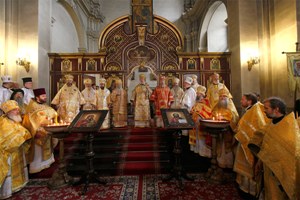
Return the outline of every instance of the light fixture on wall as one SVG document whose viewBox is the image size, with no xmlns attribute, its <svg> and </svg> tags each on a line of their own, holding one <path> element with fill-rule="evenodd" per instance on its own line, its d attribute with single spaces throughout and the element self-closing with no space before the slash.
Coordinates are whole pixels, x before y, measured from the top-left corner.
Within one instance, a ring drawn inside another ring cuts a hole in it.
<svg viewBox="0 0 300 200">
<path fill-rule="evenodd" d="M 247 60 L 248 67 L 248 69 L 250 72 L 253 66 L 254 65 L 259 64 L 260 60 L 259 57 L 250 57 L 248 61 Z"/>
<path fill-rule="evenodd" d="M 19 58 L 16 60 L 16 64 L 20 66 L 23 66 L 25 68 L 26 72 L 29 72 L 30 68 L 30 64 L 32 64 L 30 62 L 25 59 L 27 58 Z"/>
</svg>

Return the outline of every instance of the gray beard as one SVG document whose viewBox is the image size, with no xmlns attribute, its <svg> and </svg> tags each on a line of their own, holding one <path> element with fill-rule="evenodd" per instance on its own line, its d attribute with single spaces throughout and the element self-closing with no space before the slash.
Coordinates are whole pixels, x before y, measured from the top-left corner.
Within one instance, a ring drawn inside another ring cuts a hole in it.
<svg viewBox="0 0 300 200">
<path fill-rule="evenodd" d="M 22 122 L 22 120 L 21 115 L 17 114 L 19 115 L 13 115 L 15 114 L 8 113 L 7 116 L 8 118 L 16 122 Z"/>
<path fill-rule="evenodd" d="M 14 100 L 18 103 L 18 105 L 21 107 L 23 107 L 24 103 L 22 98 L 18 98 Z"/>
<path fill-rule="evenodd" d="M 228 100 L 219 100 L 218 105 L 219 108 L 227 108 L 228 106 Z"/>
</svg>

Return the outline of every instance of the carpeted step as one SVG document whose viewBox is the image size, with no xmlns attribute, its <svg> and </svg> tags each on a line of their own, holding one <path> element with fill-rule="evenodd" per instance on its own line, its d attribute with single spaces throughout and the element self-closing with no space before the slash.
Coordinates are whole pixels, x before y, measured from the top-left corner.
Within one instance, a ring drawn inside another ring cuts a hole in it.
<svg viewBox="0 0 300 200">
<path fill-rule="evenodd" d="M 168 161 L 164 162 L 150 162 L 152 161 L 146 162 L 139 162 L 133 161 L 135 162 L 131 162 L 119 163 L 118 169 L 119 167 L 118 174 L 126 175 L 141 174 L 153 174 L 164 173 L 170 170 L 170 164 Z"/>
</svg>

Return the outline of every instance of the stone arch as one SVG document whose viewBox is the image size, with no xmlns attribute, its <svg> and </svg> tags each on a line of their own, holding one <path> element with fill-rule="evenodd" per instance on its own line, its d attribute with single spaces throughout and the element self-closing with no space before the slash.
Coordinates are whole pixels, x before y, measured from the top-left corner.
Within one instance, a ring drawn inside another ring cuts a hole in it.
<svg viewBox="0 0 300 200">
<path fill-rule="evenodd" d="M 214 25 L 212 21 L 213 17 L 219 12 L 226 12 L 226 19 L 224 19 L 224 20 L 226 24 L 227 14 L 226 5 L 221 1 L 216 1 L 210 5 L 202 22 L 202 25 L 200 26 L 199 35 L 199 48 L 198 46 L 199 51 L 203 52 L 209 51 L 208 47 L 208 43 L 207 39 L 208 37 L 207 33 L 210 27 L 214 26 Z M 226 33 L 226 37 L 222 38 L 226 41 L 226 44 L 228 44 L 227 39 L 227 35 Z M 223 51 L 225 51 L 224 49 Z"/>
<path fill-rule="evenodd" d="M 74 10 L 70 4 L 66 1 L 58 1 L 65 9 L 70 16 L 74 24 L 75 28 L 77 32 L 77 35 L 79 43 L 78 51 L 81 52 L 86 52 L 87 50 L 87 40 L 84 28 L 84 24 L 83 23 Z"/>
</svg>

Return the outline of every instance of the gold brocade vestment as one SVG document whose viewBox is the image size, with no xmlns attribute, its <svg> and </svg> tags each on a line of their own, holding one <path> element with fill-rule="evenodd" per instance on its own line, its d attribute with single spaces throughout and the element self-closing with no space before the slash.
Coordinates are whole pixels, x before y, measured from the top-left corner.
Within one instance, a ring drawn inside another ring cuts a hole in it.
<svg viewBox="0 0 300 200">
<path fill-rule="evenodd" d="M 83 110 L 95 110 L 96 108 L 96 100 L 97 102 L 96 95 L 96 91 L 92 88 L 85 88 L 81 93 L 83 96 L 85 100 L 85 104 L 83 106 Z"/>
<path fill-rule="evenodd" d="M 84 98 L 81 93 L 75 85 L 70 86 L 70 88 L 66 83 L 58 92 L 52 101 L 51 104 L 58 106 L 58 110 L 57 111 L 60 118 L 61 119 L 65 122 L 71 122 L 74 118 L 79 112 L 80 108 L 81 105 L 85 104 L 85 102 Z"/>
<path fill-rule="evenodd" d="M 229 105 L 228 104 L 228 108 L 222 108 L 217 106 L 213 109 L 212 114 L 216 119 L 219 117 L 223 120 L 229 121 L 231 130 L 229 130 L 226 132 L 220 135 L 220 139 L 217 146 L 217 150 L 218 158 L 217 156 L 218 164 L 219 166 L 223 168 L 232 168 L 233 166 L 233 144 L 234 142 L 233 133 L 235 130 L 239 119 L 239 115 L 236 111 L 235 107 L 233 108 Z"/>
<path fill-rule="evenodd" d="M 217 83 L 219 84 L 211 84 L 208 86 L 207 93 L 207 97 L 209 101 L 212 108 L 214 108 L 217 104 L 219 100 L 219 90 L 223 89 L 227 90 L 229 94 L 228 98 L 229 98 L 231 102 L 232 96 L 229 91 L 227 87 L 222 83 Z"/>
<path fill-rule="evenodd" d="M 239 121 L 237 131 L 235 137 L 239 143 L 236 152 L 236 153 L 233 171 L 237 172 L 237 176 L 236 180 L 240 187 L 244 192 L 252 194 L 254 196 L 256 196 L 260 190 L 259 185 L 261 183 L 256 183 L 254 180 L 254 167 L 255 161 L 254 156 L 248 147 L 249 142 L 253 136 L 255 132 L 262 129 L 269 121 L 263 111 L 263 105 L 259 102 L 249 108 Z"/>
<path fill-rule="evenodd" d="M 96 99 L 96 106 L 98 110 L 109 110 L 110 98 L 110 92 L 107 88 L 97 90 Z M 110 127 L 110 113 L 108 112 L 105 118 L 103 123 L 102 124 L 101 129 L 106 129 Z"/>
<path fill-rule="evenodd" d="M 55 110 L 49 106 L 45 104 L 40 104 L 33 100 L 32 100 L 27 107 L 25 116 L 24 117 L 23 122 L 23 126 L 27 128 L 31 133 L 34 137 L 38 133 L 42 136 L 38 138 L 34 138 L 34 140 L 33 144 L 32 144 L 29 156 L 29 161 L 32 161 L 34 156 L 34 144 L 36 144 L 42 147 L 43 151 L 43 159 L 41 160 L 45 160 L 49 159 L 52 154 L 51 138 L 47 133 L 47 132 L 42 126 L 50 123 L 51 119 L 53 119 L 57 114 Z"/>
<path fill-rule="evenodd" d="M 298 124 L 294 116 L 293 112 L 286 116 L 279 122 L 275 124 L 271 123 L 267 124 L 264 129 L 264 134 L 261 149 L 258 154 L 258 156 L 262 161 L 264 165 L 264 177 L 265 195 L 265 199 L 284 199 L 286 195 L 291 199 L 295 199 L 299 198 L 299 191 L 295 188 L 299 187 L 300 182 L 299 177 L 299 172 L 300 174 L 298 163 L 299 165 L 300 147 L 299 148 L 300 140 L 300 133 Z M 286 194 L 280 189 L 279 185 L 281 185 Z"/>
<path fill-rule="evenodd" d="M 113 90 L 110 96 L 110 101 L 112 102 L 113 110 L 112 109 L 113 117 L 113 123 L 114 127 L 122 127 L 127 126 L 127 94 L 126 90 L 117 88 Z"/>
<path fill-rule="evenodd" d="M 171 106 L 171 108 L 182 108 L 181 101 L 182 98 L 184 94 L 184 92 L 182 88 L 178 86 L 174 86 L 173 88 L 172 86 L 171 92 L 173 96 L 174 100 L 174 101 Z"/>
<path fill-rule="evenodd" d="M 20 124 L 13 121 L 9 119 L 5 116 L 0 116 L 0 129 L 1 133 L 0 138 L 0 184 L 1 187 L 5 179 L 10 168 L 11 169 L 12 185 L 12 193 L 22 188 L 26 184 L 28 180 L 27 180 L 25 175 L 24 168 L 27 169 L 25 163 L 23 153 L 25 153 L 29 150 L 30 144 L 30 138 L 32 138 L 31 133 Z M 8 165 L 8 158 L 11 157 L 11 166 Z"/>
<path fill-rule="evenodd" d="M 148 90 L 147 85 L 139 83 L 132 92 L 132 94 L 131 101 L 134 102 L 135 107 L 134 108 L 134 113 L 135 127 L 149 127 L 150 125 L 150 121 L 149 123 L 150 117 L 150 104 L 149 99 L 152 92 L 149 88 Z"/>
</svg>

